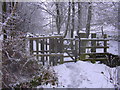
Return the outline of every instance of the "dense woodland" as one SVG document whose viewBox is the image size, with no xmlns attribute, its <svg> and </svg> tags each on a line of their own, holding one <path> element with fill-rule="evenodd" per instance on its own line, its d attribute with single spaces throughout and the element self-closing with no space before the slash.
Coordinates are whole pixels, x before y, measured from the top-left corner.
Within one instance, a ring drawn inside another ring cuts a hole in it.
<svg viewBox="0 0 120 90">
<path fill-rule="evenodd" d="M 109 25 L 110 25 L 114 26 L 117 31 L 119 28 L 118 26 L 119 4 L 118 2 L 0 2 L 2 10 L 1 9 L 0 14 L 2 21 L 1 20 L 0 25 L 2 28 L 1 34 L 2 48 L 2 74 L 3 72 L 2 83 L 3 87 L 9 88 L 14 87 L 22 87 L 24 88 L 35 87 L 38 85 L 42 85 L 47 84 L 49 83 L 53 85 L 57 85 L 57 78 L 54 72 L 48 68 L 50 67 L 46 67 L 40 64 L 38 60 L 36 59 L 31 55 L 29 55 L 26 46 L 26 37 L 32 35 L 43 35 L 54 34 L 63 35 L 65 39 L 66 38 L 73 38 L 81 32 L 85 32 L 86 33 L 86 37 L 88 38 L 90 34 L 90 32 L 94 31 L 102 34 L 106 33 L 104 30 L 104 26 Z M 113 36 L 108 36 L 113 38 L 111 38 L 111 39 L 119 41 L 119 35 L 117 32 L 117 34 Z"/>
</svg>

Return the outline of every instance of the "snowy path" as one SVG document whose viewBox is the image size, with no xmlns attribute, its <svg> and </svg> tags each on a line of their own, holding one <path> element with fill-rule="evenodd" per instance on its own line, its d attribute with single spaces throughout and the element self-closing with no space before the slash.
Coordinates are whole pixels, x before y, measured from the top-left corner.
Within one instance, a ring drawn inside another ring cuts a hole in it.
<svg viewBox="0 0 120 90">
<path fill-rule="evenodd" d="M 59 75 L 58 76 L 59 83 L 62 85 L 58 87 L 62 87 L 75 88 L 112 88 L 114 87 L 112 83 L 110 83 L 109 76 L 109 72 L 107 71 L 111 70 L 111 69 L 104 65 L 100 64 L 94 64 L 87 62 L 79 61 L 76 63 L 68 63 L 57 66 L 54 67 L 55 72 Z"/>
</svg>

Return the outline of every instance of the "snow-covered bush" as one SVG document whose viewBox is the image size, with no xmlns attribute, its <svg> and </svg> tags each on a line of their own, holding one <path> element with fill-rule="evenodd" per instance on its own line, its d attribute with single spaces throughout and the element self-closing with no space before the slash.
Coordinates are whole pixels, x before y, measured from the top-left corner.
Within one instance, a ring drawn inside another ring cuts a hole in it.
<svg viewBox="0 0 120 90">
<path fill-rule="evenodd" d="M 19 28 L 23 28 L 19 25 L 23 23 L 22 16 L 21 18 L 16 10 L 16 9 L 19 3 L 17 2 L 13 4 L 15 5 L 10 7 L 12 7 L 11 12 L 9 12 L 5 11 L 4 14 L 3 21 L 1 22 L 0 23 L 2 27 L 3 30 L 2 35 L 4 36 L 3 38 L 2 53 L 2 84 L 2 88 L 10 88 L 14 85 L 18 83 L 21 84 L 30 81 L 31 83 L 33 79 L 33 82 L 39 76 L 41 78 L 42 82 L 40 80 L 39 83 L 41 83 L 42 84 L 46 83 L 46 81 L 52 81 L 53 79 L 53 82 L 57 80 L 54 78 L 54 74 L 53 74 L 46 69 L 46 71 L 43 67 L 43 65 L 39 64 L 38 60 L 34 58 L 34 56 L 28 54 L 26 46 L 26 32 L 24 31 L 21 30 L 23 29 L 18 30 L 18 26 Z M 45 78 L 47 73 L 50 77 Z M 28 86 L 30 87 L 34 86 L 33 84 L 32 86 Z M 38 75 L 42 75 L 42 77 L 40 76 Z M 23 85 L 19 85 L 22 86 L 23 88 Z M 6 4 L 8 4 L 7 2 Z M 44 73 L 45 71 L 46 73 Z M 33 78 L 34 77 L 36 78 Z"/>
<path fill-rule="evenodd" d="M 3 57 L 3 62 L 2 66 L 3 66 L 2 70 L 3 74 L 3 87 L 5 87 L 9 86 L 9 84 L 15 83 L 20 81 L 23 76 L 27 77 L 26 78 L 31 76 L 35 74 L 39 68 L 36 60 L 31 56 L 26 55 L 25 50 L 25 39 L 26 38 L 20 37 L 25 35 L 23 34 L 22 36 L 22 34 L 17 32 L 16 34 L 17 35 L 13 37 L 15 38 L 10 37 L 12 38 L 8 38 L 3 41 L 3 52 L 2 59 Z"/>
<path fill-rule="evenodd" d="M 15 36 L 14 35 L 14 39 L 13 37 L 7 38 L 8 39 L 4 40 L 3 45 L 3 65 L 2 63 L 3 67 L 2 69 L 3 77 L 3 88 L 8 87 L 6 88 L 11 87 L 15 84 L 18 83 L 20 84 L 14 87 L 33 87 L 40 85 L 46 84 L 48 83 L 55 84 L 57 80 L 57 78 L 55 78 L 55 74 L 51 71 L 51 72 L 43 67 L 43 65 L 39 64 L 39 60 L 38 60 L 33 56 L 28 54 L 28 51 L 26 54 L 26 49 L 25 44 L 26 46 L 25 42 L 26 42 L 25 38 L 25 34 L 20 32 L 17 32 Z M 27 84 L 28 83 L 30 84 Z"/>
<path fill-rule="evenodd" d="M 26 82 L 20 83 L 14 85 L 14 88 L 35 88 L 39 86 L 41 89 L 43 86 L 44 85 L 49 85 L 47 84 L 54 86 L 54 85 L 58 85 L 58 78 L 56 76 L 55 72 L 50 70 L 50 69 L 43 68 L 40 72 L 40 73 L 41 74 L 37 75 L 30 80 Z"/>
</svg>

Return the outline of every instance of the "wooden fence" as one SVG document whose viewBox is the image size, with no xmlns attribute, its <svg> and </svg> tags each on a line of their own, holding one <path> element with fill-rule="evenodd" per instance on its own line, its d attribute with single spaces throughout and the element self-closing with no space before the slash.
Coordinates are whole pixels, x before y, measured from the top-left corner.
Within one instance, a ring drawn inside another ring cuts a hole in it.
<svg viewBox="0 0 120 90">
<path fill-rule="evenodd" d="M 58 61 L 61 63 L 63 63 L 63 36 L 44 36 L 42 37 L 30 37 L 29 39 L 30 53 L 30 54 L 34 54 L 35 55 L 37 59 L 42 60 L 40 61 L 44 64 L 43 65 L 47 62 L 51 65 L 51 64 L 55 65 L 59 62 Z"/>
<path fill-rule="evenodd" d="M 107 49 L 108 48 L 109 48 L 107 44 L 107 41 L 110 41 L 107 39 L 107 35 L 105 33 L 104 36 L 101 38 L 96 38 L 96 34 L 95 33 L 91 34 L 91 38 L 87 38 L 86 39 L 85 34 L 82 33 L 79 37 L 79 50 L 80 48 L 79 55 L 81 60 L 87 60 L 91 61 L 96 60 L 94 61 L 99 60 L 105 60 L 106 59 L 105 55 L 108 54 Z M 98 52 L 97 52 L 97 49 L 101 49 L 104 51 Z M 89 50 L 88 52 L 86 51 Z M 83 37 L 85 38 L 82 38 Z"/>
<path fill-rule="evenodd" d="M 46 36 L 34 37 L 30 37 L 28 38 L 29 43 L 30 53 L 31 54 L 35 55 L 37 59 L 39 59 L 43 64 L 43 65 L 47 63 L 48 64 L 53 65 L 57 65 L 57 63 L 59 63 L 61 64 L 65 62 L 72 62 L 76 62 L 78 59 L 83 60 L 103 60 L 106 58 L 97 58 L 97 56 L 98 54 L 100 55 L 104 54 L 103 55 L 107 53 L 107 48 L 110 48 L 107 45 L 107 43 L 108 39 L 106 39 L 107 37 L 105 34 L 103 38 L 96 38 L 96 34 L 91 34 L 91 38 L 90 39 L 86 38 L 84 33 L 79 34 L 81 35 L 74 37 L 76 38 L 62 38 L 64 37 L 60 35 L 54 36 Z M 104 51 L 100 53 L 98 53 L 97 54 L 96 49 L 98 49 L 99 48 L 104 49 Z M 73 60 L 68 60 L 66 61 L 66 57 L 67 59 L 68 57 L 72 59 Z M 101 46 L 97 44 L 101 43 L 99 42 L 103 42 Z M 87 49 L 90 49 L 90 52 L 86 52 Z M 91 46 L 86 46 L 89 45 Z"/>
</svg>

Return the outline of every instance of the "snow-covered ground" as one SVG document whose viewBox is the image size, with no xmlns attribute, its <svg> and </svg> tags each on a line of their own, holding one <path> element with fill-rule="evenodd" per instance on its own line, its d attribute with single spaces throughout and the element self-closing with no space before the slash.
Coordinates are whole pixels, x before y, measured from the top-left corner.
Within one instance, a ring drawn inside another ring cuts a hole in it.
<svg viewBox="0 0 120 90">
<path fill-rule="evenodd" d="M 101 64 L 93 64 L 89 62 L 78 61 L 77 63 L 67 63 L 57 66 L 54 67 L 55 72 L 58 74 L 58 78 L 59 82 L 61 85 L 60 87 L 75 88 L 113 88 L 114 86 L 114 84 L 110 82 L 110 75 L 114 73 L 110 72 L 115 69 L 110 68 L 105 65 Z"/>
<path fill-rule="evenodd" d="M 54 86 L 48 85 L 43 86 L 43 87 L 48 88 L 52 87 L 59 88 L 114 88 L 114 86 L 117 82 L 116 81 L 116 74 L 115 70 L 117 69 L 113 68 L 110 68 L 107 66 L 103 64 L 93 64 L 89 62 L 77 61 L 79 62 L 74 63 L 74 62 L 62 64 L 57 66 L 52 67 L 55 71 L 57 75 L 58 79 L 58 86 Z M 40 87 L 39 85 L 38 88 Z"/>
</svg>

